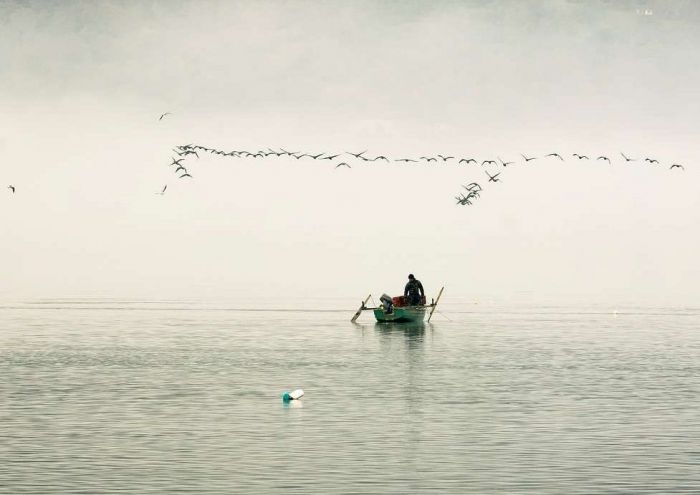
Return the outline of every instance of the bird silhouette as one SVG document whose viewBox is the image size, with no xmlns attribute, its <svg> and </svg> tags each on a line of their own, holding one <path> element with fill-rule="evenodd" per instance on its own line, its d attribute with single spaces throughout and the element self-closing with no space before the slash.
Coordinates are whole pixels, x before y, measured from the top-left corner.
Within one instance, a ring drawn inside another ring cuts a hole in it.
<svg viewBox="0 0 700 495">
<path fill-rule="evenodd" d="M 589 159 L 589 157 L 585 155 L 580 155 L 575 153 L 571 156 L 574 156 L 578 158 L 579 160 L 584 159 Z"/>
<path fill-rule="evenodd" d="M 505 162 L 499 157 L 497 157 L 498 159 L 501 163 L 503 167 L 507 167 L 505 166 L 515 163 L 513 162 Z"/>
<path fill-rule="evenodd" d="M 188 173 L 186 173 L 178 177 L 181 179 L 185 177 L 189 177 L 192 178 L 192 176 Z"/>
<path fill-rule="evenodd" d="M 610 165 L 611 163 L 611 162 L 609 158 L 605 156 L 600 156 L 596 159 L 598 160 L 602 160 L 607 161 Z"/>
<path fill-rule="evenodd" d="M 565 161 L 564 160 L 558 153 L 550 153 L 544 156 L 549 157 L 556 157 L 560 159 L 561 161 Z"/>
<path fill-rule="evenodd" d="M 317 159 L 325 153 L 320 153 L 316 155 L 306 155 L 312 158 L 313 159 Z"/>
<path fill-rule="evenodd" d="M 360 158 L 363 154 L 367 152 L 367 150 L 366 150 L 359 153 L 345 152 L 355 157 L 356 158 Z"/>
<path fill-rule="evenodd" d="M 463 162 L 467 164 L 471 162 L 472 162 L 475 164 L 477 164 L 477 162 L 475 159 L 471 158 L 461 158 L 458 163 L 463 163 Z"/>
<path fill-rule="evenodd" d="M 338 168 L 342 166 L 347 166 L 345 167 L 351 168 L 351 166 L 345 162 L 342 162 L 338 164 L 334 167 L 337 168 Z"/>
<path fill-rule="evenodd" d="M 482 190 L 481 186 L 477 183 L 476 182 L 472 182 L 466 186 L 462 186 L 466 189 L 470 191 L 475 190 L 480 191 Z"/>
<path fill-rule="evenodd" d="M 376 157 L 370 160 L 370 161 L 383 160 L 387 162 L 389 162 L 389 160 L 386 156 L 380 155 Z"/>
<path fill-rule="evenodd" d="M 10 189 L 13 194 L 14 194 L 16 190 L 15 186 L 11 185 L 10 186 L 9 184 L 8 189 Z"/>
<path fill-rule="evenodd" d="M 418 161 L 413 159 L 407 158 L 402 158 L 400 159 L 396 159 L 393 161 L 400 162 L 404 162 L 409 163 L 407 162 L 412 162 L 414 163 Z"/>
<path fill-rule="evenodd" d="M 166 116 L 171 114 L 170 112 L 166 112 L 166 113 L 161 114 L 158 120 L 160 121 L 161 120 Z"/>
<path fill-rule="evenodd" d="M 165 192 L 167 188 L 167 183 L 163 188 L 161 192 L 160 192 L 154 193 L 158 195 L 163 195 Z"/>
<path fill-rule="evenodd" d="M 435 161 L 435 162 L 437 161 L 436 158 L 432 157 L 427 157 L 423 156 L 418 159 L 425 160 L 427 162 Z"/>
<path fill-rule="evenodd" d="M 180 166 L 181 162 L 185 159 L 183 158 L 177 159 L 172 158 L 172 163 L 168 165 L 170 166 L 175 165 Z"/>
<path fill-rule="evenodd" d="M 181 165 L 177 165 L 179 166 L 175 169 L 175 173 L 176 173 L 181 170 L 187 173 L 187 169 Z"/>
<path fill-rule="evenodd" d="M 680 164 L 672 164 L 669 169 L 678 168 L 684 170 L 684 166 Z"/>
<path fill-rule="evenodd" d="M 339 154 L 334 154 L 336 155 L 331 155 L 321 158 L 321 160 L 331 160 L 341 155 Z"/>
<path fill-rule="evenodd" d="M 452 156 L 444 156 L 440 154 L 436 155 L 439 157 L 445 162 L 449 160 L 455 158 Z"/>
<path fill-rule="evenodd" d="M 621 152 L 619 153 L 623 156 L 622 157 L 627 161 L 625 162 L 636 161 L 636 159 L 630 158 L 629 158 L 625 155 L 623 155 L 625 154 Z"/>
<path fill-rule="evenodd" d="M 531 157 L 529 158 L 523 154 L 521 154 L 521 155 L 527 163 L 528 162 L 536 159 L 536 157 Z"/>
<path fill-rule="evenodd" d="M 486 174 L 489 178 L 489 182 L 497 182 L 501 180 L 499 178 L 498 180 L 498 176 L 500 175 L 500 172 L 499 172 L 492 176 L 486 170 L 485 172 Z"/>
<path fill-rule="evenodd" d="M 193 150 L 186 150 L 181 154 L 184 156 L 190 155 L 194 155 L 198 157 L 196 158 L 199 158 L 199 156 L 197 152 Z"/>
<path fill-rule="evenodd" d="M 647 157 L 647 158 L 644 159 L 644 161 L 650 163 L 650 164 L 654 163 L 658 164 L 659 162 L 659 161 L 655 159 L 651 159 Z"/>
<path fill-rule="evenodd" d="M 481 162 L 482 167 L 484 164 L 496 164 L 496 161 L 492 160 L 485 160 Z"/>
<path fill-rule="evenodd" d="M 472 204 L 470 200 L 474 198 L 479 198 L 480 196 L 479 192 L 477 191 L 470 191 L 466 196 L 462 193 L 458 196 L 454 198 L 457 199 L 458 204 L 465 205 L 470 205 Z"/>
</svg>

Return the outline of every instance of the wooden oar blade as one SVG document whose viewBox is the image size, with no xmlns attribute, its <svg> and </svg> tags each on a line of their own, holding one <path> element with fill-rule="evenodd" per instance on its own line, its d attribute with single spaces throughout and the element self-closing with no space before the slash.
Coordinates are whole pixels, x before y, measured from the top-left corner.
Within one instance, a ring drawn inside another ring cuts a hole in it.
<svg viewBox="0 0 700 495">
<path fill-rule="evenodd" d="M 433 305 L 431 309 L 430 313 L 428 317 L 427 322 L 429 322 L 441 296 L 444 289 L 444 287 L 442 287 L 439 292 L 434 304 Z"/>
<path fill-rule="evenodd" d="M 371 294 L 367 296 L 367 297 L 356 312 L 351 321 L 353 323 L 357 320 L 361 313 L 364 308 L 371 297 Z"/>
</svg>

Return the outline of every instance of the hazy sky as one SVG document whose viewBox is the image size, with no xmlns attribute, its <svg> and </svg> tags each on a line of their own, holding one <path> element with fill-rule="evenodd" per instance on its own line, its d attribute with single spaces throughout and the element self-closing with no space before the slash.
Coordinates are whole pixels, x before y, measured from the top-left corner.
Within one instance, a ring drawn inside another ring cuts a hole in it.
<svg viewBox="0 0 700 495">
<path fill-rule="evenodd" d="M 700 4 L 692 1 L 448 1 L 400 2 L 282 1 L 20 2 L 1 0 L 0 5 L 0 221 L 0 298 L 89 296 L 140 297 L 340 296 L 358 299 L 367 293 L 400 293 L 409 271 L 420 277 L 431 296 L 444 284 L 448 295 L 477 300 L 695 304 L 700 300 L 700 197 L 698 190 L 700 102 Z M 319 153 L 366 150 L 395 158 L 442 154 L 518 161 L 501 173 L 502 182 L 486 185 L 481 167 L 449 165 L 354 164 L 351 170 L 309 160 L 204 157 L 187 162 L 193 181 L 178 180 L 169 167 L 173 146 L 191 143 L 227 149 L 264 149 L 269 146 Z M 456 206 L 453 197 L 473 179 L 485 186 L 482 197 L 469 207 Z M 522 166 L 519 153 L 540 157 L 554 150 L 567 155 L 567 162 L 539 159 Z M 570 154 L 610 155 L 614 164 L 574 161 Z M 640 162 L 646 155 L 661 160 L 661 167 Z M 634 165 L 622 163 L 620 152 L 639 159 Z M 685 172 L 667 170 L 673 162 L 684 163 Z M 155 195 L 167 183 L 166 195 Z"/>
</svg>

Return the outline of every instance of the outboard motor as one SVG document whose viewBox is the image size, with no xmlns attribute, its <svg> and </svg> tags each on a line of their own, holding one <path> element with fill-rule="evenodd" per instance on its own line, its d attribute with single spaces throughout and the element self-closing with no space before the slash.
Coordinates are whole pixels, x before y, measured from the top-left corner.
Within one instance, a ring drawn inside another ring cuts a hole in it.
<svg viewBox="0 0 700 495">
<path fill-rule="evenodd" d="M 393 301 L 392 297 L 386 294 L 383 294 L 380 298 L 380 302 L 381 302 L 383 307 L 383 311 L 388 314 L 391 314 L 393 311 Z"/>
</svg>

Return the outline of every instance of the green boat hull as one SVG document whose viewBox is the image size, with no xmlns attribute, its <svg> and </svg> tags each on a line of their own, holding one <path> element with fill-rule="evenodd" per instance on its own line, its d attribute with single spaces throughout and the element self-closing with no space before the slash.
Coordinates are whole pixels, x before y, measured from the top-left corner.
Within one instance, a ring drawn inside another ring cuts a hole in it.
<svg viewBox="0 0 700 495">
<path fill-rule="evenodd" d="M 393 322 L 397 323 L 406 322 L 422 322 L 425 316 L 427 307 L 425 306 L 413 306 L 409 307 L 394 307 L 392 313 L 385 313 L 380 307 L 373 310 L 375 318 L 379 322 Z"/>
</svg>

